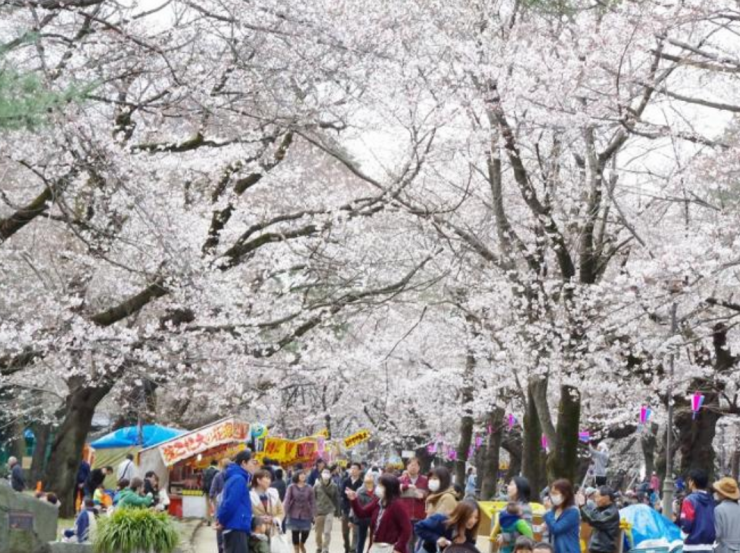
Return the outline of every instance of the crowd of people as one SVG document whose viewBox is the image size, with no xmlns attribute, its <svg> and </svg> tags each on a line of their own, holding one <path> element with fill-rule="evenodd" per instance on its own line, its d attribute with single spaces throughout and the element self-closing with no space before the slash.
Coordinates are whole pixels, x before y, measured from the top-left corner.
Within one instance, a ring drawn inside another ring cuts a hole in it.
<svg viewBox="0 0 740 553">
<path fill-rule="evenodd" d="M 286 483 L 283 469 L 269 465 L 261 468 L 247 452 L 242 452 L 232 465 L 227 464 L 212 480 L 209 491 L 213 502 L 220 552 L 244 553 L 269 542 L 285 530 L 291 535 L 294 553 L 306 553 L 310 533 L 315 532 L 316 553 L 328 553 L 334 525 L 341 521 L 344 553 L 455 553 L 457 547 L 475 553 L 481 514 L 479 504 L 475 500 L 476 474 L 469 470 L 465 484 L 454 484 L 448 468 L 439 465 L 423 475 L 418 459 L 410 459 L 403 471 L 370 467 L 354 461 L 346 471 L 320 460 L 313 466 L 296 466 L 287 476 L 290 483 Z M 526 478 L 515 477 L 505 485 L 506 506 L 497 517 L 490 539 L 501 553 L 581 553 L 581 523 L 587 523 L 591 530 L 587 548 L 592 553 L 616 553 L 620 531 L 620 507 L 634 501 L 630 495 L 611 489 L 599 476 L 595 486 L 579 489 L 567 480 L 556 480 L 541 493 L 546 513 L 541 524 L 534 523 L 532 503 L 536 498 Z M 710 486 L 706 471 L 694 470 L 687 477 L 687 493 L 675 520 L 685 535 L 684 550 L 688 552 L 715 549 L 722 553 L 740 553 L 740 492 L 736 481 L 726 477 Z"/>
<path fill-rule="evenodd" d="M 437 466 L 423 474 L 418 458 L 409 459 L 402 471 L 395 467 L 380 468 L 356 461 L 343 468 L 320 459 L 312 466 L 295 465 L 287 471 L 268 460 L 261 464 L 247 449 L 232 458 L 214 462 L 201 474 L 201 485 L 208 502 L 208 524 L 215 526 L 219 553 L 292 553 L 307 553 L 309 538 L 313 531 L 316 553 L 329 553 L 333 527 L 341 525 L 344 553 L 456 553 L 475 553 L 482 513 L 476 498 L 478 486 L 475 471 L 469 468 L 465 482 L 455 483 L 447 467 Z M 594 486 L 577 486 L 565 479 L 556 480 L 536 496 L 526 478 L 516 476 L 502 486 L 504 506 L 498 514 L 489 539 L 500 553 L 581 553 L 581 523 L 587 523 L 591 530 L 587 546 L 589 553 L 617 553 L 620 533 L 620 507 L 640 502 L 658 508 L 656 475 L 624 493 L 608 487 L 604 475 L 609 452 L 602 448 L 591 450 L 595 460 L 603 464 L 592 473 Z M 706 471 L 694 470 L 678 483 L 680 501 L 675 513 L 669 513 L 684 534 L 683 551 L 692 552 L 740 553 L 740 491 L 734 478 L 723 478 L 711 485 Z M 119 508 L 166 508 L 169 501 L 155 473 L 149 471 L 143 479 L 136 476 L 132 456 L 128 456 L 115 470 L 110 466 L 92 469 L 84 461 L 78 474 L 78 486 L 83 502 L 73 529 L 66 532 L 69 539 L 82 542 L 91 540 L 99 513 Z M 24 491 L 25 483 L 16 458 L 9 459 L 10 483 L 16 491 Z M 541 524 L 535 524 L 532 503 L 541 499 L 546 509 Z M 112 495 L 104 491 L 104 480 L 112 473 L 118 477 L 118 488 Z M 55 494 L 42 494 L 40 499 L 59 505 Z"/>
</svg>

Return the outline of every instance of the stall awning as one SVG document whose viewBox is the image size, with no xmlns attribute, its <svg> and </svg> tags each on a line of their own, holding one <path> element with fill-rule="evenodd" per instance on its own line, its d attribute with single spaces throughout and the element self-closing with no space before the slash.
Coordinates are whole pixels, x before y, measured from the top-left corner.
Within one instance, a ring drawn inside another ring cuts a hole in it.
<svg viewBox="0 0 740 553">
<path fill-rule="evenodd" d="M 149 448 L 170 440 L 186 433 L 186 430 L 175 429 L 157 425 L 143 425 L 140 438 L 138 426 L 125 427 L 108 434 L 96 440 L 89 445 L 96 450 L 102 449 L 136 447 Z"/>
<path fill-rule="evenodd" d="M 156 447 L 161 455 L 163 461 L 166 466 L 171 466 L 179 462 L 224 444 L 247 441 L 249 437 L 249 424 L 233 418 L 226 418 L 212 424 L 176 437 L 168 441 L 161 443 Z M 141 455 L 146 454 L 142 450 Z"/>
</svg>

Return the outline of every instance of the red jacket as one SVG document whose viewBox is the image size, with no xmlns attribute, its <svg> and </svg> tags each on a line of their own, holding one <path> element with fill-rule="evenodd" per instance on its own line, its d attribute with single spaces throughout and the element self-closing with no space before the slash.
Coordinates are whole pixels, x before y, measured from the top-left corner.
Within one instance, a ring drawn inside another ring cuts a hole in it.
<svg viewBox="0 0 740 553">
<path fill-rule="evenodd" d="M 425 498 L 429 495 L 428 482 L 427 476 L 419 475 L 415 485 L 417 490 L 423 492 L 423 496 L 421 499 L 413 497 L 413 490 L 409 490 L 409 487 L 412 483 L 410 476 L 405 476 L 400 479 L 401 489 L 402 494 L 401 501 L 405 508 L 410 519 L 414 521 L 419 521 L 426 518 L 425 503 Z"/>
<path fill-rule="evenodd" d="M 351 500 L 351 507 L 358 518 L 371 518 L 370 546 L 374 543 L 385 543 L 394 545 L 394 550 L 400 553 L 407 553 L 407 545 L 410 539 L 412 531 L 411 523 L 405 509 L 400 500 L 395 500 L 385 508 L 380 521 L 377 520 L 381 510 L 379 500 L 375 497 L 372 502 L 363 507 L 357 499 Z"/>
</svg>

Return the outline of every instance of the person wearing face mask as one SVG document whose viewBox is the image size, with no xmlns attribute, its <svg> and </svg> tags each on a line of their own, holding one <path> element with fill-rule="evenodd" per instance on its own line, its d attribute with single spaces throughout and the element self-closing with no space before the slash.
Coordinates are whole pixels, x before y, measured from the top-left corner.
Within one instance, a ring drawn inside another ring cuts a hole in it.
<svg viewBox="0 0 740 553">
<path fill-rule="evenodd" d="M 426 513 L 427 517 L 436 514 L 450 515 L 458 503 L 454 489 L 452 488 L 450 471 L 445 467 L 441 466 L 433 468 L 428 477 L 428 487 L 430 493 L 426 500 Z"/>
<path fill-rule="evenodd" d="M 464 500 L 457 505 L 450 515 L 436 514 L 416 524 L 415 531 L 422 543 L 423 550 L 429 553 L 435 553 L 453 544 L 460 545 L 466 544 L 475 547 L 481 515 L 479 505 L 474 500 Z"/>
<path fill-rule="evenodd" d="M 588 549 L 590 553 L 614 553 L 618 547 L 616 542 L 619 531 L 620 521 L 620 514 L 613 500 L 614 496 L 613 490 L 607 486 L 602 486 L 595 491 L 593 500 L 595 507 L 588 506 L 586 496 L 578 493 L 577 502 L 581 509 L 581 516 L 592 528 Z"/>
<path fill-rule="evenodd" d="M 549 498 L 545 502 L 545 506 L 548 510 L 544 517 L 544 521 L 546 525 L 556 553 L 580 553 L 580 510 L 576 507 L 572 483 L 566 479 L 557 480 L 551 485 Z"/>
<path fill-rule="evenodd" d="M 346 493 L 354 513 L 360 518 L 371 518 L 370 530 L 371 544 L 369 553 L 407 553 L 407 547 L 412 531 L 409 516 L 400 501 L 401 492 L 399 479 L 393 475 L 385 474 L 380 477 L 375 489 L 375 498 L 370 504 L 362 506 L 356 492 L 347 489 Z"/>
<path fill-rule="evenodd" d="M 321 473 L 320 478 L 316 483 L 314 487 L 316 510 L 316 539 L 317 553 L 328 553 L 331 540 L 331 533 L 335 516 L 339 516 L 340 510 L 339 491 L 335 482 L 333 481 L 331 471 L 325 466 Z"/>
<path fill-rule="evenodd" d="M 717 504 L 715 511 L 716 546 L 715 553 L 740 553 L 740 506 L 738 502 L 740 498 L 740 492 L 737 481 L 730 477 L 726 477 L 713 484 L 714 498 Z"/>
</svg>

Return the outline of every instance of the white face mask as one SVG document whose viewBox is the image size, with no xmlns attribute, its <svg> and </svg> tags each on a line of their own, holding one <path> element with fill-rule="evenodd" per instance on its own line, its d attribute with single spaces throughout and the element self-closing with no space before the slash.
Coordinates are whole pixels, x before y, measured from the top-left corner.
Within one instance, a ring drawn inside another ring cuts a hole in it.
<svg viewBox="0 0 740 553">
<path fill-rule="evenodd" d="M 428 483 L 429 490 L 432 492 L 436 492 L 439 491 L 440 487 L 440 481 L 437 479 L 430 479 Z"/>
<path fill-rule="evenodd" d="M 331 477 L 331 473 L 329 472 L 323 472 L 322 474 L 322 478 L 324 481 L 328 481 Z"/>
<path fill-rule="evenodd" d="M 375 494 L 379 499 L 383 499 L 385 496 L 385 491 L 384 487 L 378 486 L 375 489 Z"/>
<path fill-rule="evenodd" d="M 551 495 L 550 498 L 554 506 L 560 506 L 563 502 L 563 496 L 558 494 L 554 495 Z"/>
</svg>

